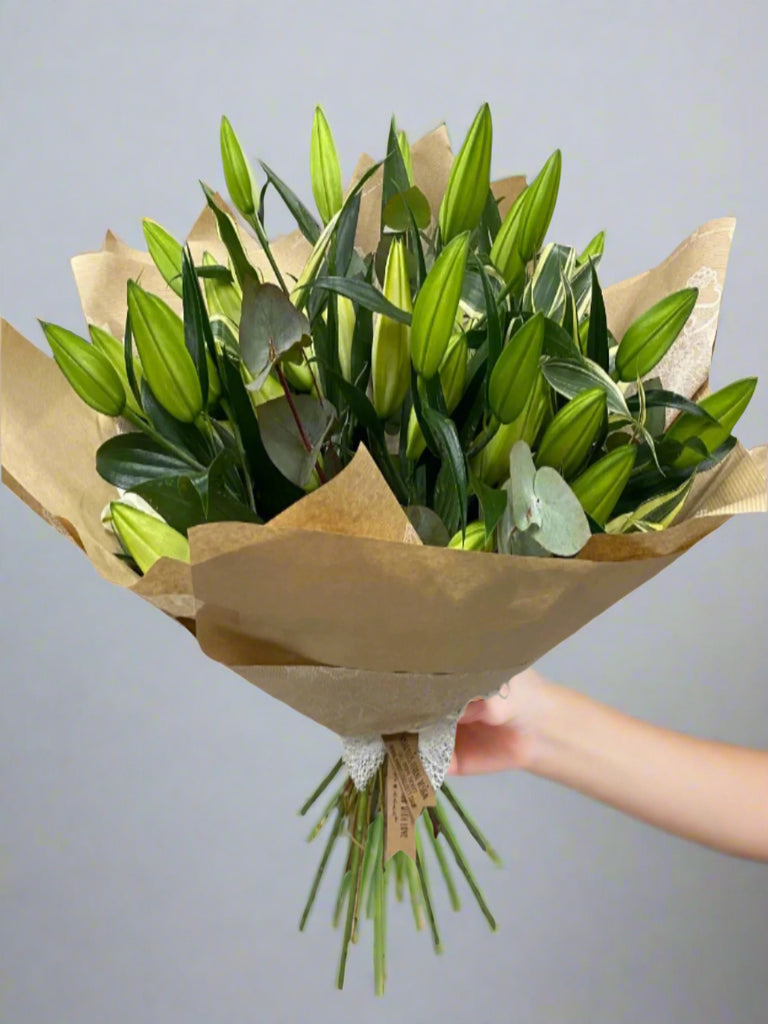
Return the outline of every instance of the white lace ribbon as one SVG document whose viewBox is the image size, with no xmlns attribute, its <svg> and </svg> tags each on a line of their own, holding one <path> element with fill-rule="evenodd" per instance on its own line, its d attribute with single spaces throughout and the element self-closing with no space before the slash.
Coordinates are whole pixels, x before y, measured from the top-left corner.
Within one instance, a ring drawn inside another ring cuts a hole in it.
<svg viewBox="0 0 768 1024">
<path fill-rule="evenodd" d="M 426 774 L 435 790 L 439 790 L 446 776 L 455 744 L 456 727 L 459 716 L 458 712 L 419 730 L 419 755 Z M 385 747 L 381 736 L 373 735 L 364 737 L 342 737 L 342 760 L 357 789 L 364 789 L 381 766 L 385 757 Z"/>
</svg>

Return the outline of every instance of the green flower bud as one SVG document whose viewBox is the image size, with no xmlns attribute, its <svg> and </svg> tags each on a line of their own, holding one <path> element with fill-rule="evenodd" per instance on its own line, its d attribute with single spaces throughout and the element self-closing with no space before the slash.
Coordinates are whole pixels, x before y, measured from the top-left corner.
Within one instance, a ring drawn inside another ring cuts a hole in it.
<svg viewBox="0 0 768 1024">
<path fill-rule="evenodd" d="M 719 426 L 711 423 L 706 419 L 684 412 L 675 419 L 665 434 L 665 440 L 671 440 L 681 444 L 690 439 L 696 438 L 703 443 L 710 454 L 724 443 L 750 402 L 757 383 L 757 378 L 752 377 L 739 380 L 707 396 L 696 404 L 718 420 Z M 704 456 L 693 449 L 689 448 L 683 450 L 671 464 L 677 468 L 691 467 L 703 460 Z"/>
<path fill-rule="evenodd" d="M 112 525 L 119 539 L 127 552 L 135 561 L 142 573 L 146 573 L 161 558 L 168 558 L 186 562 L 190 561 L 189 544 L 186 537 L 155 516 L 121 502 L 112 502 L 110 506 Z"/>
<path fill-rule="evenodd" d="M 438 370 L 444 358 L 454 330 L 466 266 L 469 242 L 469 234 L 465 232 L 455 238 L 445 246 L 430 270 L 418 294 L 413 312 L 411 331 L 411 349 L 413 365 L 418 373 L 425 379 L 430 379 Z"/>
<path fill-rule="evenodd" d="M 134 337 L 145 377 L 158 402 L 174 417 L 183 422 L 193 422 L 203 409 L 203 399 L 199 380 L 194 363 L 185 345 L 182 319 L 158 297 L 145 291 L 133 281 L 128 281 L 128 305 Z"/>
<path fill-rule="evenodd" d="M 407 138 L 405 131 L 399 130 L 397 134 L 398 143 L 410 185 L 413 185 L 413 167 L 411 150 Z"/>
<path fill-rule="evenodd" d="M 125 366 L 124 344 L 106 331 L 90 323 L 89 330 L 93 346 L 107 358 L 119 377 L 124 389 L 126 397 L 126 408 L 135 414 L 141 415 L 142 411 L 136 402 L 129 383 Z M 140 387 L 142 377 L 140 360 L 133 358 L 133 365 L 134 375 Z"/>
<path fill-rule="evenodd" d="M 600 525 L 604 526 L 622 494 L 631 474 L 636 458 L 636 446 L 626 443 L 600 458 L 571 483 L 571 488 L 579 499 L 585 512 Z"/>
<path fill-rule="evenodd" d="M 546 428 L 537 452 L 536 463 L 539 467 L 547 465 L 559 471 L 564 478 L 569 479 L 576 474 L 587 456 L 604 423 L 606 412 L 606 393 L 601 387 L 584 390 L 561 408 Z"/>
<path fill-rule="evenodd" d="M 539 364 L 542 350 L 546 324 L 544 315 L 539 312 L 529 319 L 515 332 L 502 350 L 490 376 L 488 395 L 490 409 L 501 423 L 510 423 L 521 414 L 540 373 Z"/>
<path fill-rule="evenodd" d="M 257 391 L 249 390 L 252 405 L 255 408 L 273 399 L 284 397 L 284 392 L 282 386 L 276 377 L 271 372 L 265 380 L 261 388 Z"/>
<path fill-rule="evenodd" d="M 693 311 L 698 295 L 697 288 L 685 288 L 666 297 L 654 305 L 634 321 L 626 331 L 617 349 L 615 363 L 619 381 L 633 382 L 649 373 L 659 362 L 676 339 Z"/>
<path fill-rule="evenodd" d="M 105 355 L 84 339 L 62 327 L 40 321 L 43 330 L 56 362 L 73 389 L 83 401 L 98 412 L 111 417 L 122 415 L 126 402 L 125 389 L 117 372 Z"/>
<path fill-rule="evenodd" d="M 221 157 L 226 184 L 231 198 L 235 206 L 244 217 L 249 218 L 256 214 L 258 189 L 251 166 L 228 119 L 222 115 L 220 134 Z"/>
<path fill-rule="evenodd" d="M 577 263 L 586 263 L 589 258 L 596 258 L 602 255 L 604 251 L 605 235 L 605 231 L 601 231 L 593 237 L 582 252 L 577 258 Z"/>
<path fill-rule="evenodd" d="M 509 286 L 515 288 L 522 284 L 525 278 L 525 262 L 520 253 L 520 234 L 523 216 L 530 192 L 527 186 L 516 199 L 505 217 L 493 243 L 490 254 L 491 261 Z"/>
<path fill-rule="evenodd" d="M 452 166 L 445 194 L 441 203 L 439 214 L 439 225 L 443 243 L 447 243 L 460 233 L 473 230 L 479 223 L 485 207 L 490 187 L 490 171 L 492 144 L 492 120 L 489 106 L 486 102 L 480 109 Z"/>
<path fill-rule="evenodd" d="M 311 392 L 314 382 L 312 373 L 300 351 L 286 355 L 281 361 L 281 366 L 287 379 L 296 390 L 304 392 Z M 307 351 L 307 357 L 311 358 L 314 353 L 313 349 Z"/>
<path fill-rule="evenodd" d="M 546 162 L 542 169 L 526 191 L 528 195 L 522 215 L 519 231 L 519 252 L 524 262 L 531 260 L 541 247 L 553 215 L 559 190 L 562 163 L 560 150 L 556 150 Z"/>
<path fill-rule="evenodd" d="M 493 551 L 493 535 L 486 540 L 485 523 L 479 520 L 468 523 L 464 535 L 460 530 L 449 540 L 448 548 L 477 551 Z"/>
<path fill-rule="evenodd" d="M 352 382 L 352 344 L 356 320 L 354 305 L 349 298 L 340 295 L 336 297 L 337 309 L 338 344 L 338 356 L 342 374 L 348 382 Z"/>
<path fill-rule="evenodd" d="M 235 327 L 239 327 L 243 297 L 242 290 L 234 276 L 232 282 L 228 283 L 218 279 L 204 277 L 203 283 L 209 316 L 220 315 L 229 320 Z M 203 252 L 202 262 L 203 266 L 216 266 L 219 262 L 210 252 Z"/>
<path fill-rule="evenodd" d="M 451 341 L 439 371 L 440 382 L 448 413 L 452 413 L 459 403 L 463 394 L 466 381 L 467 369 L 468 343 L 464 334 L 455 334 Z M 415 462 L 425 450 L 426 443 L 418 423 L 415 411 L 411 409 L 408 427 L 406 456 Z M 419 379 L 419 387 L 423 386 Z"/>
<path fill-rule="evenodd" d="M 411 328 L 380 313 L 375 318 L 372 347 L 372 367 L 371 372 L 373 405 L 380 418 L 386 419 L 393 415 L 401 406 L 410 386 L 410 362 Z M 410 312 L 412 307 L 409 276 L 407 268 L 405 242 L 397 237 L 391 244 L 386 265 L 383 289 L 384 297 L 401 309 Z"/>
<path fill-rule="evenodd" d="M 182 246 L 160 224 L 148 218 L 144 218 L 142 222 L 143 231 L 149 254 L 152 258 L 163 279 L 176 294 L 181 297 L 182 293 Z"/>
<path fill-rule="evenodd" d="M 532 449 L 550 410 L 549 389 L 544 377 L 540 374 L 529 396 L 524 409 L 517 418 L 508 424 L 501 424 L 489 442 L 471 461 L 471 471 L 489 486 L 494 486 L 504 481 L 509 477 L 510 467 L 510 453 L 513 446 L 517 441 L 523 441 Z"/>
<path fill-rule="evenodd" d="M 341 173 L 338 155 L 334 139 L 323 110 L 317 105 L 315 112 L 312 129 L 310 156 L 310 169 L 313 194 L 318 211 L 325 225 L 341 209 L 343 202 L 343 195 Z"/>
</svg>

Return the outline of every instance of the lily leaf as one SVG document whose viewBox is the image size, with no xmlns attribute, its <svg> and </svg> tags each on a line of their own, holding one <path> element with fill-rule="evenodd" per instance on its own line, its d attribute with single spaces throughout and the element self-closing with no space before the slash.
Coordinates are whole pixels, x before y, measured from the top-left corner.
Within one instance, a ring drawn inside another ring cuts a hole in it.
<svg viewBox="0 0 768 1024">
<path fill-rule="evenodd" d="M 265 162 L 259 161 L 268 179 L 280 196 L 295 220 L 304 237 L 314 246 L 320 236 L 321 228 L 312 214 L 299 198 L 295 194 L 275 173 Z"/>
<path fill-rule="evenodd" d="M 129 490 L 150 479 L 171 476 L 188 475 L 190 470 L 189 463 L 168 452 L 148 436 L 138 432 L 132 432 L 111 437 L 98 448 L 96 455 L 96 470 L 102 478 L 119 488 Z M 200 472 L 204 468 L 199 466 Z"/>
<path fill-rule="evenodd" d="M 555 391 L 570 399 L 584 391 L 598 386 L 606 393 L 608 411 L 631 419 L 630 412 L 623 394 L 619 387 L 598 364 L 583 358 L 549 358 L 542 363 L 542 371 L 547 381 Z"/>
<path fill-rule="evenodd" d="M 131 488 L 131 492 L 140 496 L 175 530 L 186 535 L 189 528 L 207 521 L 201 497 L 191 478 L 187 476 L 168 476 L 147 480 Z"/>
<path fill-rule="evenodd" d="M 356 303 L 373 312 L 380 313 L 398 322 L 410 325 L 412 319 L 411 314 L 389 302 L 380 291 L 366 281 L 350 278 L 335 276 L 317 277 L 308 287 L 313 288 L 321 288 L 346 296 Z"/>
<path fill-rule="evenodd" d="M 468 486 L 466 464 L 454 422 L 438 410 L 422 404 L 419 421 L 427 426 L 421 427 L 428 444 L 432 438 L 439 451 L 443 466 L 447 468 L 458 502 L 459 519 L 462 529 L 466 529 L 467 517 Z"/>
</svg>

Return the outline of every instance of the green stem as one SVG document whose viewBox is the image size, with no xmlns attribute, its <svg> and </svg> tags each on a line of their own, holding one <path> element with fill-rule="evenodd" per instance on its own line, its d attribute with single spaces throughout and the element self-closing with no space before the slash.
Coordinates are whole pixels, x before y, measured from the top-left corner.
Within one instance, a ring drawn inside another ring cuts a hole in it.
<svg viewBox="0 0 768 1024">
<path fill-rule="evenodd" d="M 359 794 L 356 811 L 356 824 L 351 856 L 350 875 L 352 880 L 348 901 L 347 914 L 337 977 L 337 988 L 343 989 L 344 979 L 349 945 L 356 926 L 359 904 L 362 867 L 362 859 L 361 852 L 364 847 L 368 813 L 368 793 L 364 791 Z"/>
<path fill-rule="evenodd" d="M 426 910 L 432 934 L 433 944 L 436 953 L 442 952 L 442 948 L 433 908 L 427 868 L 423 855 L 423 849 L 418 828 L 415 833 L 416 845 L 416 865 L 418 872 Z"/>
<path fill-rule="evenodd" d="M 422 912 L 422 896 L 417 869 L 415 864 L 407 854 L 398 852 L 395 856 L 404 858 L 404 868 L 408 884 L 415 924 L 417 930 L 421 931 L 424 927 L 424 918 Z"/>
<path fill-rule="evenodd" d="M 493 931 L 497 929 L 495 920 L 454 836 L 450 826 L 440 806 L 436 808 L 428 808 L 429 815 L 433 823 L 444 835 L 458 866 L 465 878 L 481 910 Z"/>
<path fill-rule="evenodd" d="M 306 905 L 299 924 L 299 930 L 303 931 L 312 907 L 335 842 L 342 829 L 344 821 L 344 815 L 343 808 L 339 808 L 338 813 L 312 884 Z"/>
<path fill-rule="evenodd" d="M 341 768 L 344 761 L 340 758 L 323 779 L 315 790 L 300 808 L 299 815 L 304 816 L 333 780 Z"/>
<path fill-rule="evenodd" d="M 498 855 L 474 821 L 469 815 L 451 789 L 443 782 L 441 790 L 465 825 L 468 830 L 477 843 L 497 866 L 502 866 L 502 862 Z"/>
<path fill-rule="evenodd" d="M 425 829 L 436 857 L 447 887 L 452 908 L 455 911 L 460 910 L 460 899 L 444 852 L 440 844 L 432 826 L 431 821 L 425 819 L 424 823 Z"/>
<path fill-rule="evenodd" d="M 269 241 L 263 227 L 255 213 L 247 217 L 248 222 L 253 228 L 276 277 L 278 283 L 287 296 L 291 294 L 287 287 L 279 268 L 273 256 Z"/>
<path fill-rule="evenodd" d="M 334 808 L 342 802 L 345 789 L 347 784 L 345 781 L 336 791 L 325 807 L 319 819 L 315 824 L 307 837 L 307 842 L 312 842 L 323 828 L 328 817 L 332 812 Z"/>
</svg>

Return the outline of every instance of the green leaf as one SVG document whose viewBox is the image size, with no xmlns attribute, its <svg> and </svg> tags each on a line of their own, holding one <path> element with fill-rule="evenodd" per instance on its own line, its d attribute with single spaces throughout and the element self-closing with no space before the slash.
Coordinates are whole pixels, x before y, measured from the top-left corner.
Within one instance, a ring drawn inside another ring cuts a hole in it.
<svg viewBox="0 0 768 1024">
<path fill-rule="evenodd" d="M 574 359 L 579 361 L 583 358 L 580 349 L 575 346 L 572 336 L 563 329 L 561 325 L 557 323 L 549 317 L 545 317 L 545 330 L 542 350 L 545 355 L 557 358 Z"/>
<path fill-rule="evenodd" d="M 700 405 L 677 393 L 660 388 L 648 389 L 646 386 L 645 397 L 646 406 L 650 408 L 671 408 L 687 412 L 694 416 L 700 417 L 719 427 L 719 421 Z M 627 406 L 632 413 L 639 411 L 639 398 L 636 394 L 627 398 Z"/>
<path fill-rule="evenodd" d="M 609 353 L 607 323 L 605 307 L 602 292 L 592 258 L 589 258 L 589 266 L 591 277 L 591 301 L 586 354 L 588 358 L 607 373 L 609 368 Z"/>
<path fill-rule="evenodd" d="M 423 192 L 417 186 L 411 186 L 406 191 L 397 193 L 389 200 L 382 212 L 382 225 L 396 232 L 403 232 L 407 230 L 413 217 L 419 229 L 424 230 L 429 227 L 431 220 L 431 213 L 429 202 Z"/>
<path fill-rule="evenodd" d="M 485 306 L 486 329 L 488 348 L 487 374 L 489 381 L 495 365 L 502 351 L 503 343 L 501 320 L 496 300 L 490 280 L 481 260 L 476 259 L 475 264 L 482 283 Z"/>
<path fill-rule="evenodd" d="M 441 462 L 436 476 L 432 503 L 435 513 L 445 526 L 449 539 L 451 535 L 462 529 L 461 520 L 460 500 L 455 486 L 450 467 L 447 462 Z"/>
<path fill-rule="evenodd" d="M 384 223 L 384 210 L 395 195 L 407 192 L 411 186 L 411 182 L 401 150 L 394 118 L 391 119 L 389 131 L 386 156 L 383 165 L 382 192 L 382 223 Z"/>
<path fill-rule="evenodd" d="M 275 362 L 283 355 L 295 348 L 308 343 L 310 339 L 310 325 L 306 316 L 298 311 L 281 289 L 271 284 L 259 284 L 254 278 L 247 278 L 243 287 L 243 302 L 239 335 L 240 350 L 243 362 L 255 379 L 251 387 L 257 391 L 261 388 Z"/>
<path fill-rule="evenodd" d="M 314 246 L 320 236 L 321 228 L 310 211 L 287 185 L 277 176 L 275 172 L 262 161 L 260 161 L 262 168 L 267 176 L 268 181 L 273 185 L 294 218 L 300 231 L 309 242 Z"/>
<path fill-rule="evenodd" d="M 203 395 L 208 397 L 209 389 L 208 360 L 207 355 L 209 348 L 213 349 L 213 336 L 206 342 L 206 332 L 210 332 L 210 325 L 195 271 L 191 253 L 187 247 L 183 250 L 182 261 L 182 289 L 184 336 L 185 344 L 195 366 Z"/>
<path fill-rule="evenodd" d="M 384 315 L 400 323 L 410 325 L 412 318 L 411 314 L 397 307 L 387 300 L 379 290 L 367 282 L 362 280 L 335 276 L 318 277 L 307 287 L 324 289 L 347 297 L 357 304 L 367 309 Z"/>
<path fill-rule="evenodd" d="M 204 192 L 208 204 L 216 219 L 219 235 L 229 254 L 238 281 L 242 288 L 247 279 L 257 277 L 256 273 L 247 256 L 238 231 L 234 221 L 226 212 L 219 207 L 214 193 L 206 184 L 201 182 L 201 186 Z"/>
<path fill-rule="evenodd" d="M 510 453 L 510 474 L 509 491 L 512 503 L 512 519 L 517 530 L 524 531 L 541 524 L 539 504 L 536 500 L 535 487 L 536 470 L 530 448 L 524 441 L 518 441 L 513 446 Z"/>
<path fill-rule="evenodd" d="M 177 420 L 162 407 L 154 395 L 146 380 L 142 380 L 141 387 L 143 408 L 152 425 L 162 438 L 187 454 L 200 465 L 207 465 L 213 456 L 210 446 L 196 425 Z"/>
<path fill-rule="evenodd" d="M 130 310 L 127 310 L 125 323 L 123 345 L 125 370 L 127 379 L 137 405 L 141 408 L 141 397 L 133 362 L 133 335 L 131 321 Z"/>
<path fill-rule="evenodd" d="M 249 522 L 258 523 L 262 521 L 256 513 L 233 495 L 227 486 L 227 477 L 235 469 L 237 461 L 234 452 L 227 450 L 220 453 L 208 469 L 207 478 L 205 517 L 207 522 Z"/>
<path fill-rule="evenodd" d="M 329 269 L 331 274 L 337 276 L 347 276 L 354 249 L 354 243 L 358 224 L 361 196 L 359 192 L 349 202 L 345 204 L 340 214 L 331 250 L 331 257 L 329 261 Z"/>
<path fill-rule="evenodd" d="M 96 455 L 96 469 L 101 477 L 118 488 L 130 490 L 150 479 L 173 476 L 188 475 L 190 468 L 188 462 L 168 452 L 155 441 L 142 433 L 132 432 L 111 437 L 98 448 Z"/>
<path fill-rule="evenodd" d="M 497 525 L 501 520 L 507 506 L 507 495 L 505 491 L 490 487 L 477 477 L 473 476 L 471 482 L 472 488 L 478 499 L 484 523 L 486 540 L 492 535 Z"/>
<path fill-rule="evenodd" d="M 264 446 L 255 413 L 241 376 L 238 364 L 225 354 L 222 360 L 222 365 L 225 388 L 231 408 L 232 419 L 245 453 L 251 473 L 257 510 L 268 520 L 304 496 L 304 491 L 286 478 L 270 459 Z"/>
<path fill-rule="evenodd" d="M 201 496 L 189 476 L 169 476 L 150 479 L 131 488 L 131 492 L 143 498 L 172 528 L 185 535 L 191 527 L 206 522 L 206 517 Z"/>
<path fill-rule="evenodd" d="M 335 411 L 327 400 L 321 404 L 312 395 L 293 395 L 290 404 L 286 396 L 265 402 L 257 408 L 258 423 L 263 443 L 269 457 L 285 477 L 300 487 L 305 488 L 309 483 L 322 446 L 335 418 Z M 301 428 L 296 421 L 294 410 L 300 420 Z"/>
<path fill-rule="evenodd" d="M 455 425 L 450 418 L 430 407 L 422 407 L 422 420 L 426 424 L 425 439 L 429 445 L 428 431 L 433 438 L 452 481 L 459 507 L 459 517 L 462 528 L 466 529 L 467 517 L 468 485 L 466 464 L 459 440 Z"/>
<path fill-rule="evenodd" d="M 372 404 L 364 391 L 359 387 L 345 380 L 341 374 L 330 368 L 326 368 L 355 419 L 366 429 L 370 431 L 383 447 L 385 443 L 384 424 L 379 418 Z"/>
<path fill-rule="evenodd" d="M 541 312 L 550 317 L 560 319 L 566 298 L 563 281 L 569 279 L 575 266 L 575 250 L 571 247 L 550 243 L 543 250 L 537 262 L 533 276 L 526 286 L 524 300 L 525 308 L 533 312 Z"/>
<path fill-rule="evenodd" d="M 576 554 L 589 540 L 591 533 L 587 519 L 578 498 L 557 471 L 545 465 L 537 471 L 534 484 L 535 495 L 539 505 L 540 525 L 532 527 L 532 539 L 555 555 L 568 556 Z"/>
<path fill-rule="evenodd" d="M 620 388 L 598 364 L 586 359 L 573 359 L 551 358 L 543 362 L 542 371 L 546 380 L 555 391 L 569 399 L 591 388 L 600 387 L 605 393 L 609 412 L 631 418 L 627 403 Z"/>
<path fill-rule="evenodd" d="M 424 545 L 443 547 L 447 546 L 450 539 L 449 532 L 444 522 L 436 512 L 426 506 L 410 505 L 405 508 L 405 512 L 416 532 Z"/>
</svg>

